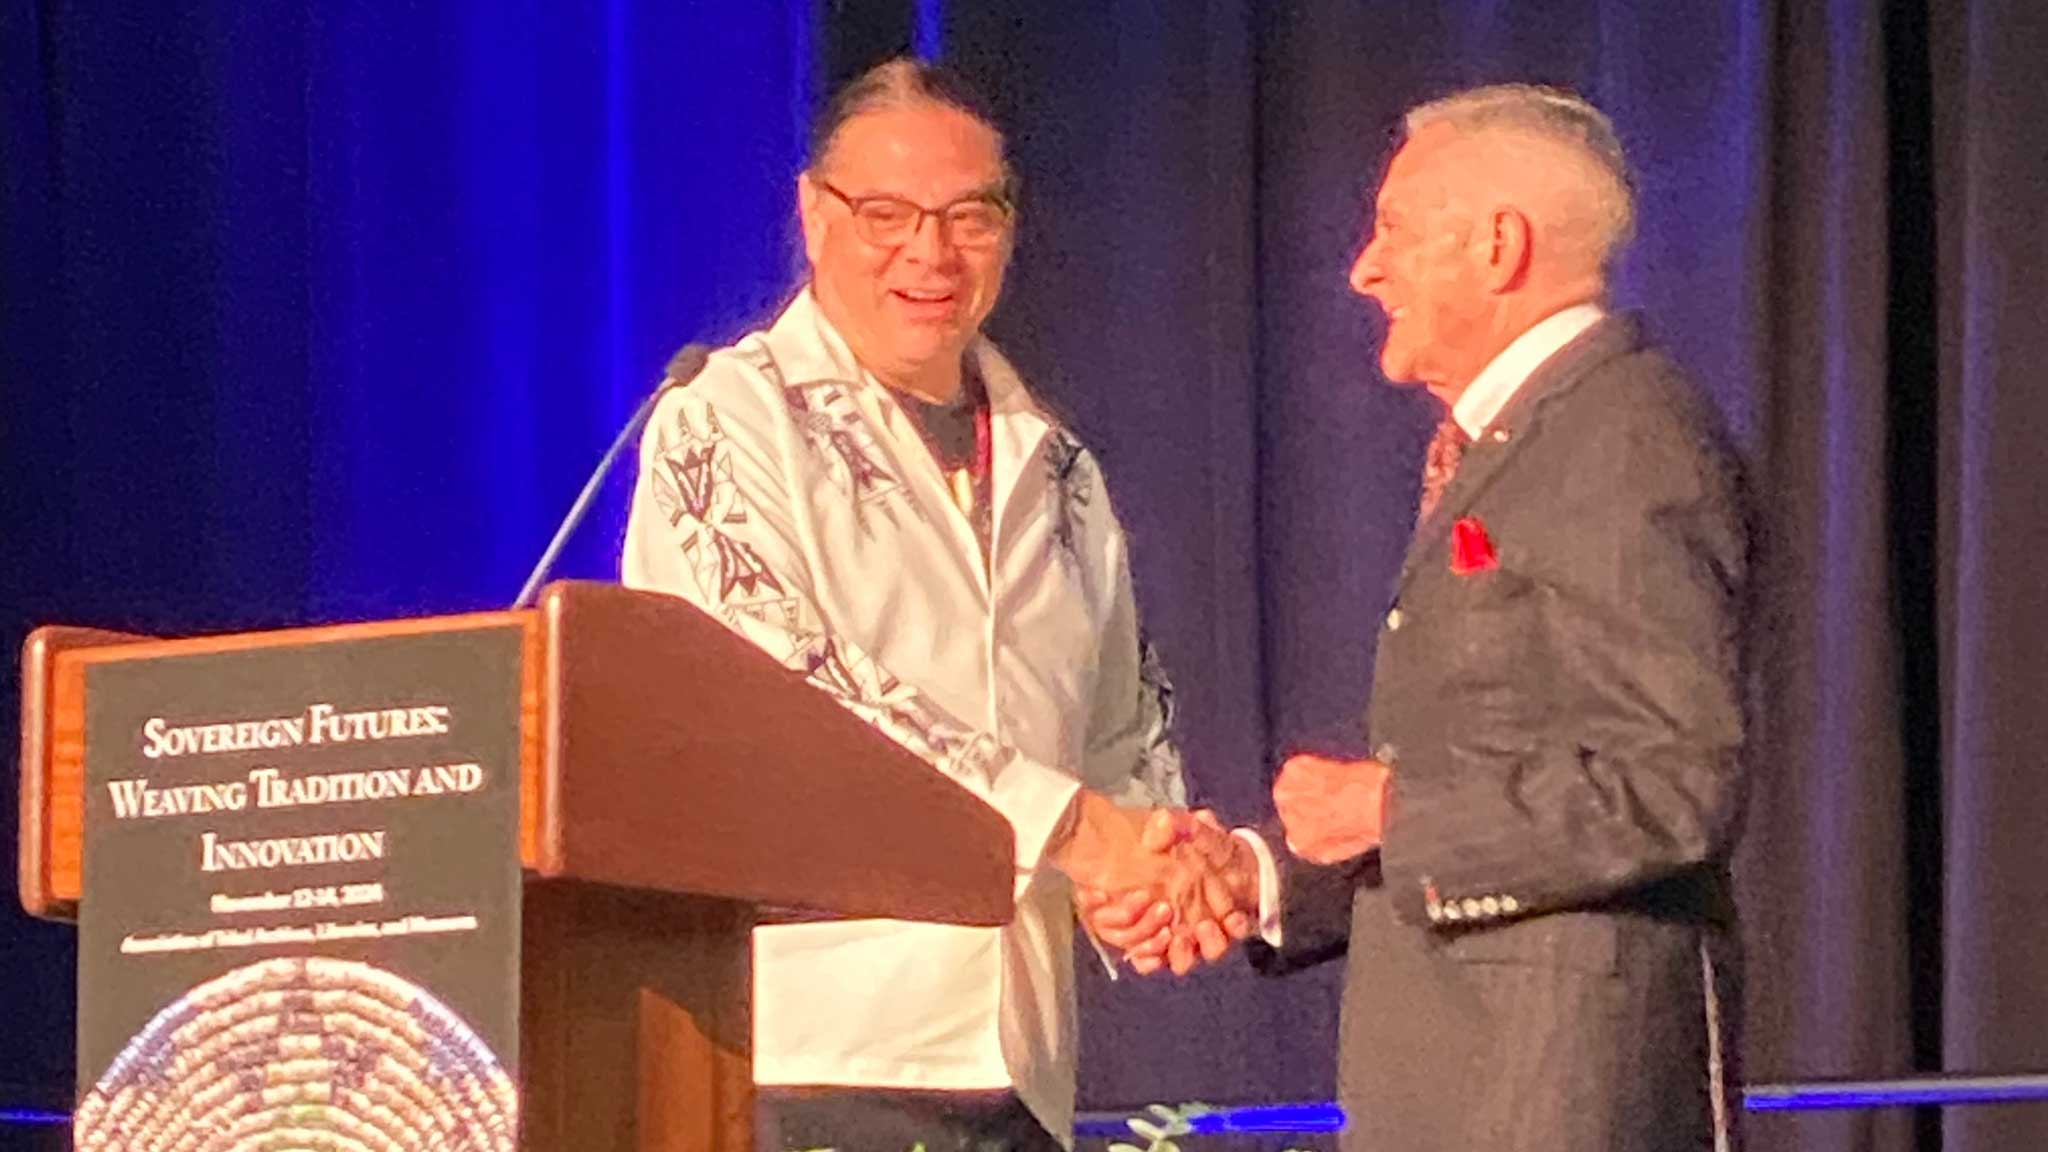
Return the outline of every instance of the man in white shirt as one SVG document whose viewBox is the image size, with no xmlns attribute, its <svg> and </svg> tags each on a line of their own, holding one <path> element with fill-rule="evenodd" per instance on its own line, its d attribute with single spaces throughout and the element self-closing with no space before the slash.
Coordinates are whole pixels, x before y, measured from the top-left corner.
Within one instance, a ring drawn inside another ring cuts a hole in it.
<svg viewBox="0 0 2048 1152">
<path fill-rule="evenodd" d="M 1279 972 L 1349 953 L 1339 1054 L 1347 1149 L 1687 1152 L 1731 1147 L 1736 1106 L 1729 1093 L 1734 929 L 1727 866 L 1741 803 L 1744 728 L 1740 631 L 1747 544 L 1736 465 L 1709 404 L 1630 319 L 1605 313 L 1606 271 L 1633 227 L 1629 171 L 1607 117 L 1570 93 L 1510 84 L 1461 93 L 1413 110 L 1378 194 L 1373 231 L 1350 282 L 1387 317 L 1380 361 L 1386 379 L 1423 385 L 1448 409 L 1426 458 L 1416 529 L 1379 636 L 1368 725 L 1374 754 L 1363 760 L 1294 756 L 1273 785 L 1281 828 L 1240 837 L 1268 869 L 1257 964 Z M 1158 923 L 1133 905 L 1103 904 L 1093 919 L 1103 941 L 1144 952 Z M 1148 832 L 1162 846 L 1198 820 L 1162 815 Z"/>
<path fill-rule="evenodd" d="M 827 108 L 797 188 L 810 282 L 771 326 L 712 356 L 700 377 L 663 399 L 647 430 L 623 560 L 625 582 L 689 598 L 1002 812 L 1016 833 L 1016 919 L 1000 930 L 876 920 L 777 926 L 755 932 L 755 1071 L 771 1145 L 849 1149 L 1054 1148 L 1071 1141 L 1076 1048 L 1070 883 L 1141 890 L 1171 913 L 1176 963 L 1222 954 L 1225 929 L 1249 926 L 1217 914 L 1243 902 L 1207 870 L 1218 836 L 1168 859 L 1139 845 L 1146 812 L 1186 798 L 1163 679 L 1141 645 L 1124 538 L 1094 459 L 1039 403 L 979 329 L 997 300 L 1014 233 L 1002 139 L 975 98 L 943 69 L 899 59 L 853 82 Z"/>
</svg>

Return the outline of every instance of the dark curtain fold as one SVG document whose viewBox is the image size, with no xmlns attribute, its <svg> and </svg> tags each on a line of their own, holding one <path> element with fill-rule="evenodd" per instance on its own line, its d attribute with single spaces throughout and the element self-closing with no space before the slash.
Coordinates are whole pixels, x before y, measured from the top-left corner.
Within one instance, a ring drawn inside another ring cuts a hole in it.
<svg viewBox="0 0 2048 1152">
<path fill-rule="evenodd" d="M 1078 405 L 1095 411 L 1122 502 L 1141 526 L 1140 580 L 1170 587 L 1147 601 L 1182 682 L 1197 685 L 1256 657 L 1262 712 L 1194 721 L 1197 778 L 1242 805 L 1290 748 L 1357 748 L 1376 620 L 1406 535 L 1428 405 L 1377 381 L 1374 319 L 1344 286 L 1395 117 L 1407 104 L 1467 83 L 1512 79 L 1572 84 L 1611 110 L 1641 169 L 1642 233 L 1616 289 L 1699 376 L 1750 453 L 1758 514 L 1756 780 L 1739 865 L 1750 954 L 1746 1074 L 1752 1081 L 2044 1068 L 2040 905 L 2023 839 L 2048 811 L 2033 765 L 2045 685 L 2033 554 L 2045 528 L 2033 444 L 2039 308 L 2044 110 L 2020 62 L 2044 57 L 2040 16 L 2027 4 L 1736 3 L 1656 6 L 1588 1 L 1561 5 L 1243 5 L 1256 48 L 1240 71 L 1210 78 L 1255 106 L 1249 154 L 1234 155 L 1235 117 L 1204 112 L 1162 60 L 1188 58 L 1240 26 L 1206 17 L 1158 24 L 1078 6 L 1011 5 L 953 18 L 954 44 L 1008 88 L 1047 221 L 1028 233 L 1011 320 L 1029 311 L 1033 353 L 1079 383 Z M 1091 987 L 1085 1094 L 1099 1104 L 1175 1097 L 1215 1061 L 1194 1036 L 1298 1028 L 1273 1065 L 1299 1096 L 1327 1084 L 1330 984 L 1311 981 L 1281 1008 L 1235 971 L 1163 998 Z M 1929 1109 L 1753 1115 L 1752 1139 L 1766 1150 L 1942 1148 L 1941 1114 Z M 1184 582 L 1216 530 L 1244 514 L 1243 484 L 1255 488 L 1257 591 L 1237 602 L 1238 581 Z M 2035 1148 L 2048 1108 L 1958 1110 L 1944 1126 L 1956 1147 Z M 1235 389 L 1190 388 L 1244 362 L 1201 325 L 1224 310 L 1251 325 L 1253 370 Z M 1237 174 L 1196 185 L 1160 156 L 1203 149 Z M 1173 396 L 1174 411 L 1125 416 L 1133 372 Z M 1221 419 L 1255 425 L 1249 444 L 1193 436 Z M 1140 1065 L 1127 1056 L 1164 1034 L 1183 1055 Z M 1250 208 L 1253 248 L 1216 216 Z M 1139 221 L 1096 210 L 1103 200 L 1149 204 Z M 1192 475 L 1229 477 L 1227 496 L 1212 493 Z"/>
<path fill-rule="evenodd" d="M 1737 870 L 1751 956 L 1745 1073 L 1754 1080 L 1895 1076 L 1915 1070 L 1911 1024 L 1916 958 L 1909 932 L 1908 803 L 1912 790 L 1901 711 L 1905 694 L 1891 542 L 1899 511 L 1888 497 L 1892 469 L 1887 296 L 1891 277 L 1886 51 L 1881 5 L 1873 0 L 1779 5 L 1775 16 L 1766 245 L 1743 278 L 1767 310 L 1758 338 L 1765 371 L 1756 382 L 1766 435 L 1753 467 L 1759 515 L 1759 583 L 1753 647 L 1760 677 L 1752 802 Z M 1901 1149 L 1913 1147 L 1913 1115 L 1899 1110 L 1760 1115 L 1751 1126 L 1766 1149 Z"/>
<path fill-rule="evenodd" d="M 2048 455 L 2040 450 L 2048 425 L 2048 326 L 2042 319 L 2048 288 L 2048 91 L 2042 84 L 2042 60 L 2048 60 L 2048 9 L 2027 0 L 1974 0 L 1930 6 L 1939 251 L 1938 316 L 1917 318 L 1939 332 L 1940 524 L 1938 552 L 1940 619 L 1942 857 L 1925 865 L 1942 875 L 1942 1060 L 1950 1069 L 2048 1069 L 2048 896 L 2040 882 L 2048 785 L 2041 752 L 2048 744 L 2048 588 L 2037 559 L 2048 552 Z M 2048 1146 L 2048 1107 L 1954 1111 L 1945 1120 L 1943 1149 L 1973 1152 Z"/>
<path fill-rule="evenodd" d="M 1612 112 L 1641 169 L 1641 234 L 1616 293 L 1699 375 L 1749 453 L 1759 510 L 1756 779 L 1738 868 L 1751 955 L 1745 1075 L 1753 1080 L 2048 1069 L 2048 900 L 2036 878 L 2048 798 L 2048 584 L 2036 572 L 2046 552 L 2048 298 L 2048 10 L 2034 0 L 1362 3 L 1106 5 L 1070 0 L 940 4 L 945 54 L 988 88 L 1010 124 L 1024 187 L 1019 256 L 994 330 L 1102 454 L 1132 539 L 1146 620 L 1175 674 L 1197 793 L 1240 821 L 1265 815 L 1269 772 L 1293 748 L 1357 749 L 1377 621 L 1406 536 L 1429 405 L 1378 380 L 1376 319 L 1344 284 L 1399 111 L 1457 85 L 1515 78 L 1575 85 Z M 788 180 L 818 88 L 910 43 L 924 5 L 841 2 L 751 6 L 330 4 L 304 12 L 212 2 L 158 10 L 59 0 L 0 0 L 0 451 L 4 451 L 0 642 L 45 619 L 179 631 L 482 606 L 507 599 L 591 460 L 671 346 L 737 331 L 794 282 Z M 1336 970 L 1258 981 L 1236 964 L 1189 982 L 1111 982 L 1083 955 L 1083 1105 L 1325 1098 L 1332 1089 Z M 2048 1106 L 1753 1116 L 1754 1146 L 1789 1152 L 2028 1152 L 2048 1144 Z M 24 991 L 0 995 L 0 1104 L 61 1100 L 70 1074 L 66 933 L 0 915 L 0 962 Z M 602 571 L 617 531 L 600 515 L 574 571 Z"/>
<path fill-rule="evenodd" d="M 17 674 L 12 653 L 29 619 L 44 611 L 60 611 L 43 593 L 76 580 L 62 535 L 30 529 L 37 506 L 61 500 L 62 472 L 35 467 L 30 461 L 61 461 L 70 454 L 69 436 L 48 395 L 62 387 L 56 333 L 61 327 L 57 295 L 46 278 L 60 265 L 61 239 L 50 221 L 55 177 L 48 111 L 44 28 L 35 5 L 9 2 L 0 6 L 0 170 L 0 367 L 0 461 L 5 461 L 6 483 L 0 483 L 0 536 L 7 554 L 0 564 L 0 669 L 0 750 L 15 747 Z M 27 920 L 10 899 L 0 900 L 0 971 L 9 975 L 0 997 L 0 1056 L 0 1107 L 57 1108 L 69 1103 L 73 934 L 66 928 Z M 15 861 L 18 848 L 14 805 L 0 806 L 0 861 Z M 7 770 L 0 796 L 13 797 L 14 773 Z M 34 388 L 46 398 L 30 404 L 21 395 Z"/>
</svg>

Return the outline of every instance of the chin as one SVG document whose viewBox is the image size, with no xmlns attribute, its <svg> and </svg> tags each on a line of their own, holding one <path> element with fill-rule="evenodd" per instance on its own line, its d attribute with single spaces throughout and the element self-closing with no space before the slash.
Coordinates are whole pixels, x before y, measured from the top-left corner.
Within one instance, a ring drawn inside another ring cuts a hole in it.
<svg viewBox="0 0 2048 1152">
<path fill-rule="evenodd" d="M 901 379 L 921 379 L 945 361 L 946 354 L 942 351 L 934 351 L 926 348 L 899 346 L 891 350 L 890 365 L 895 375 Z"/>
<path fill-rule="evenodd" d="M 959 333 L 949 327 L 942 330 L 928 329 L 911 334 L 898 345 L 899 351 L 907 358 L 914 358 L 922 362 L 935 362 L 949 357 L 957 359 L 963 353 L 968 341 Z"/>
<path fill-rule="evenodd" d="M 891 348 L 891 358 L 906 370 L 914 373 L 923 371 L 943 360 L 946 354 L 946 349 L 924 342 L 902 342 Z"/>
</svg>

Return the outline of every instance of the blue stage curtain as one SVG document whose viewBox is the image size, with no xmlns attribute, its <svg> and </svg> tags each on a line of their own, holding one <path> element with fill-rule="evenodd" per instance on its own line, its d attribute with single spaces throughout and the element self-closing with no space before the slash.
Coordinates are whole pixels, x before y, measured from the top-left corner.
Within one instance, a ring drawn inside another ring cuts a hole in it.
<svg viewBox="0 0 2048 1152">
<path fill-rule="evenodd" d="M 491 606 L 509 599 L 589 465 L 674 346 L 761 318 L 796 282 L 790 184 L 823 59 L 838 78 L 870 62 L 857 46 L 920 45 L 983 82 L 1008 120 L 1023 188 L 1019 257 L 993 329 L 1102 454 L 1134 545 L 1142 606 L 1177 680 L 1196 789 L 1235 819 L 1264 816 L 1270 769 L 1296 746 L 1357 747 L 1377 619 L 1406 536 L 1428 406 L 1377 379 L 1376 322 L 1343 283 L 1399 110 L 1462 84 L 1519 78 L 1579 86 L 1613 113 L 1641 168 L 1641 240 L 1620 271 L 1620 293 L 1703 379 L 1749 453 L 1762 515 L 1756 782 L 1739 869 L 1750 945 L 1749 1080 L 2048 1067 L 2048 899 L 2035 881 L 2048 795 L 2036 762 L 2048 738 L 2048 586 L 2036 573 L 2048 545 L 2048 404 L 2044 192 L 2048 185 L 2048 11 L 2032 0 L 1356 3 L 1109 5 L 1080 0 L 723 5 L 337 2 L 304 7 L 0 0 L 0 445 L 10 481 L 0 488 L 0 642 L 45 619 L 178 632 Z M 1332 1089 L 1336 970 L 1262 982 L 1235 966 L 1190 982 L 1109 982 L 1084 961 L 1083 1105 L 1326 1097 Z M 2033 1152 L 2048 1136 L 2037 1109 L 1756 1117 L 1752 1146 L 1806 1152 Z M 61 930 L 0 920 L 0 958 L 30 994 L 0 996 L 0 1082 L 68 1083 L 70 962 Z M 606 574 L 620 526 L 617 484 L 566 569 Z"/>
<path fill-rule="evenodd" d="M 1941 1057 L 1949 1068 L 2048 1068 L 2048 890 L 2040 881 L 2044 825 L 2048 827 L 2048 705 L 2048 583 L 2040 569 L 2048 548 L 2048 464 L 2040 447 L 2048 430 L 2048 323 L 2043 322 L 2048 283 L 2048 89 L 2042 84 L 2042 61 L 2048 58 L 2048 8 L 2028 0 L 1971 0 L 1929 6 L 1934 84 L 1933 153 L 1937 194 L 1931 226 L 1939 241 L 1938 315 L 1927 331 L 1938 354 L 1938 529 L 1914 542 L 1933 559 L 1938 577 L 1939 738 L 1942 802 L 1931 815 L 1941 820 Z M 2048 1146 L 2048 1116 L 2040 1108 L 1960 1110 L 1945 1119 L 1945 1152 L 1998 1152 Z"/>
<path fill-rule="evenodd" d="M 6 465 L 0 595 L 4 697 L 15 696 L 14 650 L 34 622 L 91 623 L 162 634 L 499 607 L 510 601 L 599 454 L 682 342 L 728 339 L 769 315 L 798 283 L 793 184 L 817 87 L 816 5 L 466 0 L 260 4 L 207 0 L 167 4 L 0 0 L 0 358 L 0 442 Z M 10 899 L 0 914 L 0 1077 L 42 1104 L 69 1098 L 72 982 L 67 933 L 24 921 Z M 564 574 L 614 576 L 630 459 L 567 558 Z M 10 703 L 0 739 L 14 740 Z"/>
<path fill-rule="evenodd" d="M 1134 537 L 1142 602 L 1181 691 L 1196 786 L 1235 818 L 1264 816 L 1271 767 L 1292 747 L 1358 748 L 1376 625 L 1405 541 L 1430 406 L 1377 378 L 1377 320 L 1344 284 L 1401 109 L 1467 83 L 1525 79 L 1579 87 L 1612 113 L 1640 169 L 1640 240 L 1619 271 L 1618 294 L 1699 375 L 1748 452 L 1759 506 L 1755 782 L 1739 869 L 1750 952 L 1745 1077 L 1754 1081 L 1948 1070 L 2021 1071 L 2048 1065 L 2047 910 L 2031 845 L 2048 814 L 2037 751 L 2047 744 L 2048 620 L 2034 558 L 2048 550 L 2048 465 L 2036 446 L 2048 417 L 2043 324 L 2048 101 L 2026 62 L 2048 59 L 2048 10 L 2021 0 L 1882 5 L 1875 0 L 1402 4 L 1205 2 L 1158 8 L 1020 0 L 948 8 L 948 56 L 986 79 L 1015 121 L 1027 195 L 1015 287 L 996 324 L 1098 443 Z M 1084 1103 L 1313 1096 L 1331 1089 L 1336 971 L 1317 972 L 1282 992 L 1238 969 L 1184 985 L 1111 986 L 1084 966 Z M 1894 1111 L 1754 1117 L 1753 1147 L 1808 1151 L 1942 1148 L 1941 1116 Z M 2048 1141 L 2039 1110 L 1979 1109 L 1950 1116 L 1946 1146 L 2021 1151 Z"/>
</svg>

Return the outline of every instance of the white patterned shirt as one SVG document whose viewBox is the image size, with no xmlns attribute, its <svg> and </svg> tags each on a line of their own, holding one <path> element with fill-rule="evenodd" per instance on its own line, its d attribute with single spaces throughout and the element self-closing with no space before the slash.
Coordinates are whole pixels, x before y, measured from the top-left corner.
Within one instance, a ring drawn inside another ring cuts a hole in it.
<svg viewBox="0 0 2048 1152">
<path fill-rule="evenodd" d="M 971 348 L 991 405 L 993 526 L 988 560 L 913 423 L 890 391 L 863 370 L 806 291 L 772 325 L 713 355 L 698 380 L 662 399 L 646 433 L 622 562 L 625 583 L 688 598 L 1004 814 L 1017 836 L 1016 917 L 1000 930 L 870 919 L 768 927 L 755 930 L 755 1074 L 757 1083 L 967 1090 L 1013 1088 L 1048 1130 L 1067 1140 L 1072 1120 L 1076 1047 L 1070 885 L 1041 859 L 1047 839 L 1082 785 L 1134 806 L 1183 803 L 1180 761 L 1169 735 L 1169 692 L 1140 641 L 1125 542 L 1093 457 L 1037 405 L 1010 364 L 985 340 Z"/>
</svg>

